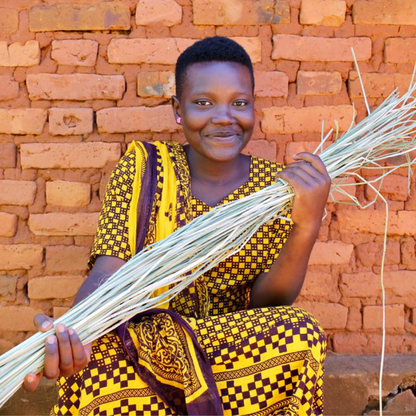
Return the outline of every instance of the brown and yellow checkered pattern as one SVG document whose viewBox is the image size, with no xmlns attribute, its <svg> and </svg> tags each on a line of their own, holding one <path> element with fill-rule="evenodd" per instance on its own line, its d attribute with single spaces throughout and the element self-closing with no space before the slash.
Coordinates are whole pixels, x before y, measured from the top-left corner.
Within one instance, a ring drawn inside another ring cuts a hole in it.
<svg viewBox="0 0 416 416">
<path fill-rule="evenodd" d="M 210 361 L 225 415 L 322 415 L 323 363 L 326 351 L 326 338 L 317 321 L 305 311 L 291 307 L 274 307 L 248 310 L 251 284 L 260 273 L 268 271 L 288 237 L 290 226 L 286 220 L 278 219 L 273 224 L 261 226 L 248 243 L 235 255 L 222 262 L 205 274 L 198 283 L 197 292 L 194 285 L 187 295 L 173 300 L 170 306 L 187 319 Z M 137 374 L 117 335 L 111 333 L 99 339 L 94 345 L 92 359 L 88 367 L 76 376 L 59 380 L 59 400 L 51 414 L 74 415 L 173 415 L 172 411 Z M 132 195 L 135 161 L 133 153 L 122 158 L 110 178 L 90 261 L 91 266 L 96 256 L 100 254 L 116 256 L 128 260 L 132 255 L 128 245 L 127 214 Z M 252 156 L 249 181 L 218 203 L 223 204 L 250 194 L 272 183 L 276 172 L 282 168 L 278 165 Z M 189 186 L 189 174 L 187 170 L 185 152 L 181 146 L 173 145 L 170 150 L 183 186 Z M 202 301 L 209 305 L 208 314 L 202 318 L 192 317 L 192 296 L 198 294 L 209 298 Z M 195 217 L 207 212 L 212 208 L 190 194 L 191 213 Z M 183 198 L 188 190 L 178 188 L 177 193 Z M 161 190 L 163 175 L 159 170 L 158 183 Z M 188 215 L 188 209 L 179 210 L 181 217 Z"/>
</svg>

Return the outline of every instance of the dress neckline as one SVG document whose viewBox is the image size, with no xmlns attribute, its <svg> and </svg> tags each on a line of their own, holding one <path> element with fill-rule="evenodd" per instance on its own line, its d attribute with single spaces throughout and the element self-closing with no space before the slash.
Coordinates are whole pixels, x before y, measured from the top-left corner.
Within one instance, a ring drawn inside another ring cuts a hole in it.
<svg viewBox="0 0 416 416">
<path fill-rule="evenodd" d="M 231 197 L 244 193 L 244 189 L 247 189 L 251 181 L 252 183 L 253 173 L 253 163 L 254 157 L 251 155 L 249 155 L 250 159 L 249 173 L 249 177 L 247 181 L 242 184 L 233 191 L 227 195 L 219 201 L 218 201 L 216 205 L 212 206 L 203 201 L 197 197 L 192 193 L 192 187 L 191 185 L 190 194 L 191 200 L 194 200 L 203 205 L 209 207 L 207 208 L 212 209 L 227 202 L 230 198 L 231 200 L 236 199 Z M 184 148 L 182 145 L 182 151 L 184 152 L 186 161 L 187 163 L 186 153 Z M 189 165 L 187 165 L 188 169 L 189 171 Z"/>
</svg>

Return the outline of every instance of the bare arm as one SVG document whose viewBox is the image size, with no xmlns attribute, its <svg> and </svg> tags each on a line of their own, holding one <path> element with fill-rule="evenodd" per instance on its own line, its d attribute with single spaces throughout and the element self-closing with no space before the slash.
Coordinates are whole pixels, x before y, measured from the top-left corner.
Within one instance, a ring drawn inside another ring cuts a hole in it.
<svg viewBox="0 0 416 416">
<path fill-rule="evenodd" d="M 127 262 L 126 261 L 115 257 L 105 256 L 98 256 L 90 273 L 88 277 L 81 286 L 78 292 L 74 301 L 74 305 L 78 304 L 81 300 L 85 299 L 88 295 L 92 293 L 114 273 L 123 265 Z"/>
<path fill-rule="evenodd" d="M 55 379 L 61 376 L 68 377 L 79 372 L 87 366 L 89 362 L 91 353 L 92 343 L 88 344 L 84 346 L 75 331 L 71 328 L 67 329 L 62 323 L 56 326 L 56 335 L 51 335 L 47 338 L 45 352 L 44 370 L 40 374 L 29 373 L 25 378 L 23 386 L 25 390 L 32 392 L 36 390 L 43 375 L 49 379 Z M 106 256 L 99 256 L 96 261 L 92 270 L 88 277 L 82 285 L 77 294 L 73 305 L 75 305 L 92 293 L 109 277 L 123 265 L 125 261 L 114 257 Z M 50 330 L 53 326 L 53 320 L 44 314 L 40 314 L 35 317 L 35 325 L 37 329 L 43 332 Z"/>
<path fill-rule="evenodd" d="M 319 232 L 325 206 L 330 188 L 330 179 L 322 162 L 318 157 L 307 153 L 300 153 L 297 158 L 301 160 L 291 164 L 277 175 L 290 183 L 294 189 L 295 196 L 292 213 L 293 228 L 278 257 L 268 273 L 261 273 L 253 284 L 251 293 L 250 308 L 283 305 L 291 305 L 298 295 L 303 284 L 310 255 Z"/>
</svg>

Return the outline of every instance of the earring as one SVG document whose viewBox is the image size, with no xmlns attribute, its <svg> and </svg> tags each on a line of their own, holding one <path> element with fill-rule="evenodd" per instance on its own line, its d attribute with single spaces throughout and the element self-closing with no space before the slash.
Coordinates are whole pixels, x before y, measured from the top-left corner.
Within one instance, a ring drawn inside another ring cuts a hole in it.
<svg viewBox="0 0 416 416">
<path fill-rule="evenodd" d="M 180 124 L 181 120 L 181 117 L 178 117 L 177 119 L 177 123 Z"/>
</svg>

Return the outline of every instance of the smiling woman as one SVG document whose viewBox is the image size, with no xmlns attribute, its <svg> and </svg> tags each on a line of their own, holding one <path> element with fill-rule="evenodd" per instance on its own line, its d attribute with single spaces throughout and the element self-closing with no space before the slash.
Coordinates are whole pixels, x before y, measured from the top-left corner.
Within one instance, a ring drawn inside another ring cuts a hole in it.
<svg viewBox="0 0 416 416">
<path fill-rule="evenodd" d="M 73 330 L 58 325 L 56 336 L 49 337 L 46 349 L 44 372 L 47 378 L 59 377 L 59 400 L 51 414 L 76 415 L 222 415 L 322 415 L 323 363 L 326 351 L 326 339 L 318 322 L 306 311 L 291 306 L 302 286 L 309 257 L 319 229 L 331 182 L 319 157 L 304 153 L 297 156 L 297 161 L 285 168 L 273 162 L 240 154 L 252 136 L 254 123 L 254 85 L 253 68 L 247 53 L 235 42 L 226 38 L 214 37 L 197 42 L 180 56 L 176 69 L 177 93 L 172 102 L 174 114 L 189 144 L 133 142 L 114 170 L 109 182 L 90 261 L 91 273 L 79 291 L 76 302 L 85 298 L 107 277 L 144 247 L 167 236 L 193 219 L 208 212 L 214 207 L 248 195 L 273 183 L 277 175 L 293 185 L 296 196 L 291 213 L 292 223 L 282 219 L 262 226 L 239 252 L 211 269 L 160 309 L 138 316 L 84 348 Z M 42 376 L 32 374 L 26 378 L 25 387 L 33 392 Z M 50 327 L 50 319 L 43 315 L 36 319 L 42 331 Z"/>
</svg>

